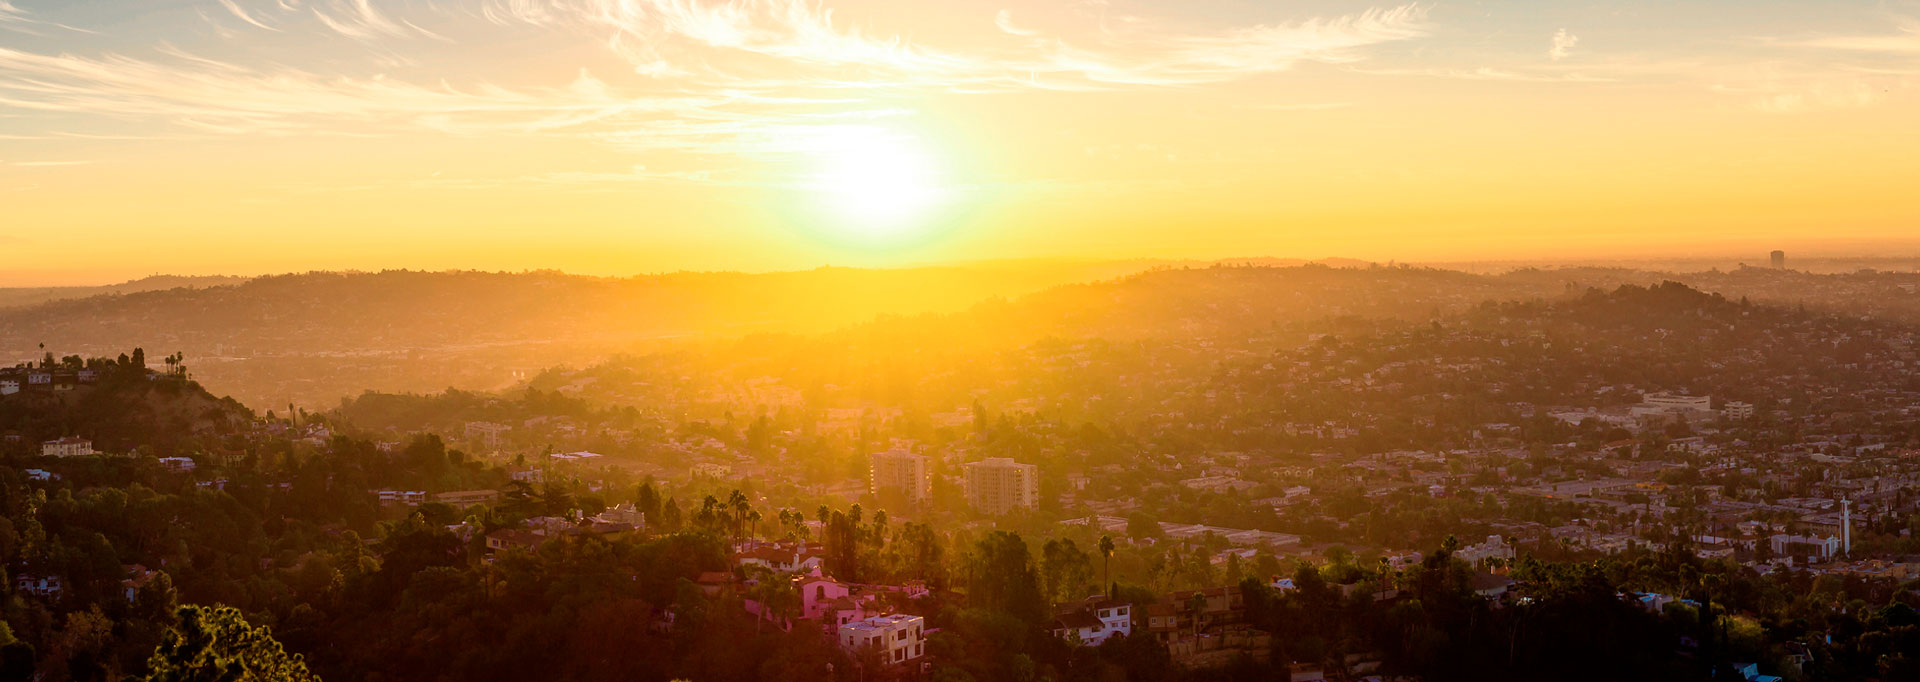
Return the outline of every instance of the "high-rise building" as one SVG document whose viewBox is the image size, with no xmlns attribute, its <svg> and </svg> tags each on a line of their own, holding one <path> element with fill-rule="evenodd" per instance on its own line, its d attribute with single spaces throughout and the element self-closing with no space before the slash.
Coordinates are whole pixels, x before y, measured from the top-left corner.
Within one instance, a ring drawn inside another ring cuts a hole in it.
<svg viewBox="0 0 1920 682">
<path fill-rule="evenodd" d="M 1784 251 L 1780 250 L 1773 250 L 1770 255 L 1771 267 L 1775 269 L 1784 269 L 1786 256 Z"/>
<path fill-rule="evenodd" d="M 905 450 L 896 449 L 872 454 L 870 458 L 870 490 L 876 497 L 885 498 L 897 495 L 898 499 L 910 505 L 924 504 L 931 496 L 931 481 L 928 463 L 925 457 Z"/>
<path fill-rule="evenodd" d="M 989 458 L 964 465 L 965 492 L 970 504 L 977 512 L 993 515 L 1004 514 L 1016 508 L 1031 508 L 1037 506 L 1039 498 L 1038 466 L 1018 463 L 1009 458 Z"/>
</svg>

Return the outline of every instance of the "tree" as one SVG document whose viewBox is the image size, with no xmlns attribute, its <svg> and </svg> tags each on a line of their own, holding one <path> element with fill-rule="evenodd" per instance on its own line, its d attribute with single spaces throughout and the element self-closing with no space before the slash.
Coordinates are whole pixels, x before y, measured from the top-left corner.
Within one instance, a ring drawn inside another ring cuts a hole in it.
<svg viewBox="0 0 1920 682">
<path fill-rule="evenodd" d="M 1103 535 L 1099 541 L 1098 548 L 1103 558 L 1103 580 L 1102 589 L 1111 595 L 1110 561 L 1117 547 L 1109 535 Z"/>
<path fill-rule="evenodd" d="M 664 531 L 669 533 L 679 530 L 683 523 L 682 512 L 674 499 L 669 497 L 663 505 L 660 516 L 659 527 Z"/>
<path fill-rule="evenodd" d="M 1058 603 L 1086 596 L 1082 589 L 1091 576 L 1090 562 L 1085 554 L 1069 539 L 1049 540 L 1042 548 L 1041 573 L 1047 596 L 1051 602 Z"/>
<path fill-rule="evenodd" d="M 178 609 L 179 623 L 166 636 L 149 660 L 148 682 L 320 682 L 308 669 L 300 655 L 286 653 L 265 626 L 255 627 L 247 623 L 238 610 L 230 607 L 205 607 L 189 605 Z"/>
<path fill-rule="evenodd" d="M 1036 625 L 1046 619 L 1047 605 L 1026 543 L 1016 534 L 1005 531 L 994 531 L 977 542 L 969 567 L 970 603 L 985 608 L 1004 612 Z"/>
</svg>

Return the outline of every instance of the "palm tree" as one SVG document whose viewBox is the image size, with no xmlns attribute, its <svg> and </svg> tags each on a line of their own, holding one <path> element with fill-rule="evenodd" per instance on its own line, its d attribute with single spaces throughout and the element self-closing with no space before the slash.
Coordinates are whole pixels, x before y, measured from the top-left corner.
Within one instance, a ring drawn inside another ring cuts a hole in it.
<svg viewBox="0 0 1920 682">
<path fill-rule="evenodd" d="M 1108 593 L 1107 597 L 1112 598 L 1114 592 L 1110 578 L 1110 561 L 1116 549 L 1115 544 L 1110 536 L 1104 535 L 1099 540 L 1098 548 L 1103 558 L 1103 583 Z"/>
<path fill-rule="evenodd" d="M 1206 604 L 1206 600 L 1202 591 L 1196 590 L 1188 600 L 1185 605 L 1188 612 L 1193 623 L 1194 635 L 1197 638 L 1200 632 L 1200 614 L 1204 611 Z"/>
<path fill-rule="evenodd" d="M 743 535 L 751 507 L 750 501 L 740 490 L 736 489 L 730 493 L 722 511 L 728 523 L 728 528 L 736 540 Z"/>
</svg>

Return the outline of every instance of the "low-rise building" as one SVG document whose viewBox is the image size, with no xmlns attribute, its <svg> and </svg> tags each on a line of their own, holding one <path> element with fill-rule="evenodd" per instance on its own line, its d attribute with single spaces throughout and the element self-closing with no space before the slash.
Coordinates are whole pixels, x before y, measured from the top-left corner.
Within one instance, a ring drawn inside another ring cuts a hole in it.
<svg viewBox="0 0 1920 682">
<path fill-rule="evenodd" d="M 1126 636 L 1132 633 L 1132 604 L 1096 596 L 1085 600 L 1063 604 L 1055 609 L 1056 618 L 1052 626 L 1055 636 L 1076 642 L 1083 646 L 1097 646 L 1114 636 Z"/>
<path fill-rule="evenodd" d="M 376 491 L 381 505 L 393 505 L 418 506 L 427 502 L 427 494 L 423 491 L 389 490 Z"/>
<path fill-rule="evenodd" d="M 42 455 L 54 457 L 70 457 L 85 456 L 95 454 L 90 440 L 76 436 L 72 436 L 44 442 L 42 448 Z"/>
<path fill-rule="evenodd" d="M 64 580 L 58 576 L 45 576 L 28 573 L 22 573 L 15 577 L 15 590 L 43 598 L 57 598 L 64 592 Z"/>
<path fill-rule="evenodd" d="M 843 647 L 857 655 L 869 651 L 875 653 L 886 664 L 901 664 L 921 658 L 925 653 L 924 618 L 902 614 L 893 614 L 870 617 L 844 624 L 838 627 L 839 641 Z"/>
</svg>

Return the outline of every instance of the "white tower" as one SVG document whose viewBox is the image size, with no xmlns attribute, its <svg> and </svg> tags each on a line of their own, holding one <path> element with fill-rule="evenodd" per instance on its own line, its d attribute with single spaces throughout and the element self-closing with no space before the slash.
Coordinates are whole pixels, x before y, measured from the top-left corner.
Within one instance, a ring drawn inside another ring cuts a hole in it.
<svg viewBox="0 0 1920 682">
<path fill-rule="evenodd" d="M 1850 559 L 1851 549 L 1851 532 L 1850 509 L 1850 498 L 1843 498 L 1842 502 L 1843 508 L 1843 551 Z"/>
</svg>

